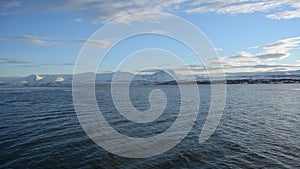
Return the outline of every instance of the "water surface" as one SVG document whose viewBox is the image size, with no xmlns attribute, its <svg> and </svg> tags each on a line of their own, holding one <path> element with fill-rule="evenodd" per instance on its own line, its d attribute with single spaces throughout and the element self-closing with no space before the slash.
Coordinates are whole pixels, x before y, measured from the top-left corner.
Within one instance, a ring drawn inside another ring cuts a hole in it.
<svg viewBox="0 0 300 169">
<path fill-rule="evenodd" d="M 116 156 L 103 150 L 94 143 L 85 133 L 78 121 L 73 105 L 71 88 L 26 87 L 22 88 L 0 88 L 0 159 L 0 168 L 142 168 L 185 168 L 288 168 L 300 168 L 300 84 L 255 84 L 251 85 L 228 85 L 226 107 L 218 128 L 209 140 L 202 144 L 198 144 L 198 138 L 206 116 L 210 102 L 210 85 L 199 85 L 201 99 L 199 115 L 194 127 L 185 139 L 179 144 L 168 152 L 154 157 L 143 159 L 133 159 Z M 156 88 L 162 89 L 168 98 L 166 110 L 157 120 L 148 124 L 137 124 L 132 122 L 119 115 L 111 100 L 108 86 L 97 87 L 96 92 L 99 107 L 104 113 L 105 118 L 109 121 L 112 127 L 120 132 L 129 136 L 142 137 L 153 136 L 166 130 L 176 118 L 180 104 L 180 94 L 177 86 L 133 86 L 130 96 L 132 104 L 140 111 L 149 109 L 148 95 L 150 91 Z"/>
</svg>

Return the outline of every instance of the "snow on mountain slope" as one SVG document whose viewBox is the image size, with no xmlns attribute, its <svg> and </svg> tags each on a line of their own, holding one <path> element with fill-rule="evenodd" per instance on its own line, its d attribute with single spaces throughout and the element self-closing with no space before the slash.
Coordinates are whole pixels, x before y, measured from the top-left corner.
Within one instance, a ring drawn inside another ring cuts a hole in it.
<svg viewBox="0 0 300 169">
<path fill-rule="evenodd" d="M 56 82 L 62 82 L 66 80 L 62 77 L 57 77 L 55 81 Z"/>
<path fill-rule="evenodd" d="M 28 76 L 19 78 L 14 78 L 6 81 L 6 83 L 13 85 L 42 85 L 60 83 L 67 84 L 71 84 L 72 80 L 72 75 L 35 75 L 33 74 Z"/>
<path fill-rule="evenodd" d="M 147 80 L 147 81 L 155 83 L 161 83 L 166 82 L 173 81 L 176 80 L 172 77 L 175 77 L 180 80 L 181 79 L 182 79 L 182 75 L 181 78 L 177 75 L 172 71 L 170 71 L 166 72 L 162 70 L 159 70 L 157 71 L 152 74 L 142 75 L 137 75 L 140 77 Z"/>
</svg>

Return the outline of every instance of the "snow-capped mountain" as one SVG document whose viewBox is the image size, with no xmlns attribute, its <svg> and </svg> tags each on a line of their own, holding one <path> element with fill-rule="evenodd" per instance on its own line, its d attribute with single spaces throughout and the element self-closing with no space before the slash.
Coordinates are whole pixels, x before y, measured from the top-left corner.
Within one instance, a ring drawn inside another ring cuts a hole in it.
<svg viewBox="0 0 300 169">
<path fill-rule="evenodd" d="M 168 71 L 168 73 L 162 70 L 159 70 L 151 74 L 143 75 L 137 75 L 137 77 L 142 78 L 149 82 L 158 83 L 168 82 L 171 81 L 176 80 L 172 77 L 178 78 L 178 74 L 177 76 L 173 71 Z"/>
<path fill-rule="evenodd" d="M 129 80 L 129 79 L 133 79 L 134 82 L 148 82 L 148 80 L 144 79 L 145 78 L 139 76 L 135 76 L 134 74 L 127 72 L 123 72 L 117 71 L 117 72 L 99 73 L 98 74 L 92 73 L 87 73 L 77 74 L 75 80 L 74 78 L 76 84 L 86 84 L 93 83 L 95 82 L 96 84 L 101 83 L 109 83 L 113 81 L 114 82 L 125 82 Z M 95 79 L 95 81 L 91 81 L 94 79 Z"/>
</svg>

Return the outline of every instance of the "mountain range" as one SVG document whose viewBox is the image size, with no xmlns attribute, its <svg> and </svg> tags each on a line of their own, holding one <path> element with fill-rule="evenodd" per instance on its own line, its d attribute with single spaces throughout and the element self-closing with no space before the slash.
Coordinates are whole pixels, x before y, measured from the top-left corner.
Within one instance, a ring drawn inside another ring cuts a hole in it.
<svg viewBox="0 0 300 169">
<path fill-rule="evenodd" d="M 112 81 L 121 83 L 127 81 L 128 79 L 132 79 L 131 83 L 152 84 L 168 84 L 185 83 L 189 83 L 192 76 L 198 81 L 196 82 L 201 84 L 212 83 L 207 76 L 196 75 L 185 75 L 177 74 L 171 71 L 167 71 L 171 74 L 169 74 L 162 70 L 159 70 L 151 74 L 137 74 L 137 75 L 127 72 L 120 72 L 122 71 L 103 73 L 82 73 L 76 75 L 78 80 L 76 83 L 81 84 L 93 83 L 88 77 L 95 76 L 95 84 L 103 84 L 112 82 Z M 275 72 L 256 72 L 234 73 L 230 73 L 226 74 L 226 79 L 227 83 L 300 83 L 300 70 L 295 71 Z M 33 74 L 25 77 L 0 77 L 0 85 L 3 86 L 71 86 L 72 84 L 73 74 L 47 74 L 39 75 Z M 173 77 L 176 77 L 176 82 Z"/>
</svg>

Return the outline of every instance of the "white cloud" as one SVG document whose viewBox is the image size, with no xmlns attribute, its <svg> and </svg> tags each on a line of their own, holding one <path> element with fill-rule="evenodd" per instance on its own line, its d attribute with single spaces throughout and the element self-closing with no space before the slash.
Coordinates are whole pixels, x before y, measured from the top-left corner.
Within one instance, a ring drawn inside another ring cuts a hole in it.
<svg viewBox="0 0 300 169">
<path fill-rule="evenodd" d="M 36 0 L 34 4 L 30 4 L 35 7 L 28 8 L 23 10 L 39 10 L 57 12 L 74 12 L 82 14 L 84 18 L 90 19 L 94 22 L 107 22 L 114 19 L 130 14 L 134 14 L 144 12 L 167 12 L 174 11 L 178 8 L 180 4 L 187 0 L 180 0 L 168 1 L 160 0 L 154 1 L 134 0 L 128 1 L 118 0 L 114 1 L 96 0 L 84 0 L 86 1 L 78 0 L 65 0 L 57 1 L 57 4 L 50 1 L 42 1 Z M 135 18 L 128 18 L 131 20 L 121 20 L 120 22 L 126 23 L 132 20 L 138 20 L 142 18 L 137 17 Z M 149 15 L 149 18 L 153 19 L 154 16 Z"/>
<path fill-rule="evenodd" d="M 262 46 L 255 46 L 256 49 L 260 49 L 263 51 L 262 52 L 257 54 L 253 54 L 246 52 L 240 52 L 237 56 L 231 57 L 229 58 L 235 59 L 238 57 L 246 60 L 250 58 L 256 60 L 256 61 L 273 60 L 279 60 L 287 57 L 291 55 L 290 51 L 299 47 L 300 47 L 300 37 L 292 37 L 294 38 L 289 38 L 280 40 L 273 43 Z"/>
<path fill-rule="evenodd" d="M 261 47 L 259 46 L 253 46 L 251 47 L 247 48 L 249 49 L 256 49 Z"/>
<path fill-rule="evenodd" d="M 300 5 L 299 0 L 280 0 L 282 1 L 274 0 L 263 0 L 259 1 L 255 0 L 212 0 L 210 1 L 200 0 L 193 3 L 191 7 L 190 7 L 185 10 L 187 13 L 197 13 L 212 12 L 222 14 L 241 14 L 258 12 L 262 12 L 266 13 L 267 17 L 273 19 L 285 19 L 300 18 Z"/>
<path fill-rule="evenodd" d="M 262 12 L 277 8 L 277 7 L 281 5 L 279 1 L 265 1 L 241 0 L 216 0 L 206 1 L 202 0 L 194 2 L 193 4 L 194 8 L 190 8 L 185 11 L 188 13 L 197 13 L 208 12 L 223 13 L 232 14 L 249 13 L 258 12 L 256 11 Z"/>
<path fill-rule="evenodd" d="M 18 7 L 22 6 L 21 5 L 21 2 L 16 0 L 4 0 L 0 2 L 0 15 L 8 15 L 18 13 L 19 11 Z"/>
<path fill-rule="evenodd" d="M 111 45 L 111 42 L 108 40 L 90 40 L 80 39 L 70 40 L 48 37 L 39 36 L 29 35 L 21 35 L 23 36 L 11 37 L 0 37 L 0 40 L 4 41 L 9 40 L 13 40 L 25 42 L 25 43 L 30 44 L 41 46 L 45 46 L 62 45 L 70 45 L 75 43 L 76 44 L 81 44 L 81 45 L 85 43 L 92 46 L 102 48 L 106 48 Z"/>
<path fill-rule="evenodd" d="M 219 51 L 223 51 L 223 49 L 221 48 L 212 48 L 211 50 Z"/>
<path fill-rule="evenodd" d="M 78 18 L 74 19 L 74 22 L 82 22 L 84 20 L 81 18 Z"/>
<path fill-rule="evenodd" d="M 57 43 L 52 41 L 52 38 L 48 37 L 39 36 L 29 35 L 21 35 L 23 36 L 9 37 L 0 37 L 0 40 L 4 41 L 9 40 L 23 41 L 24 42 L 30 44 L 41 46 L 48 46 L 57 45 Z"/>
<path fill-rule="evenodd" d="M 276 60 L 285 58 L 289 56 L 291 54 L 289 53 L 263 53 L 265 54 L 260 54 L 255 56 L 261 60 Z"/>
<path fill-rule="evenodd" d="M 300 46 L 300 36 L 298 37 L 289 38 L 281 40 L 280 40 L 274 43 L 263 46 L 263 50 L 264 49 L 266 53 L 288 53 L 289 51 L 294 49 Z"/>
<path fill-rule="evenodd" d="M 107 40 L 97 40 L 90 39 L 86 40 L 73 40 L 74 42 L 85 43 L 88 45 L 101 48 L 106 48 L 110 46 L 111 44 L 111 42 Z"/>
<path fill-rule="evenodd" d="M 41 64 L 44 66 L 74 66 L 77 64 L 75 63 L 65 62 L 67 63 L 47 63 Z"/>
<path fill-rule="evenodd" d="M 53 43 L 45 40 L 49 40 L 51 38 L 47 37 L 41 37 L 29 35 L 25 35 L 23 36 L 18 37 L 15 39 L 21 40 L 27 43 L 41 46 L 49 46 L 54 45 L 57 43 Z"/>
<path fill-rule="evenodd" d="M 293 11 L 288 11 L 280 12 L 272 14 L 267 15 L 268 18 L 275 19 L 289 19 L 296 18 L 300 18 L 300 10 L 295 10 Z"/>
<path fill-rule="evenodd" d="M 300 5 L 299 0 L 282 0 L 282 6 L 284 6 L 291 9 L 275 12 L 266 16 L 269 18 L 276 19 L 285 19 L 300 18 Z"/>
<path fill-rule="evenodd" d="M 290 64 L 276 64 L 276 62 L 291 55 L 291 51 L 300 47 L 300 37 L 289 38 L 280 40 L 273 43 L 262 46 L 255 46 L 255 49 L 260 49 L 263 51 L 259 53 L 253 53 L 242 51 L 244 52 L 238 52 L 237 55 L 229 57 L 212 58 L 207 60 L 208 65 L 205 66 L 214 69 L 220 69 L 219 64 L 223 65 L 224 69 L 231 71 L 235 69 L 242 71 L 248 70 L 249 71 L 258 71 L 265 70 L 263 71 L 269 70 L 267 71 L 274 70 L 295 70 L 300 68 L 300 62 L 294 64 L 288 65 Z M 269 64 L 265 64 L 269 61 L 275 61 L 275 63 Z"/>
<path fill-rule="evenodd" d="M 159 34 L 161 34 L 166 35 L 170 33 L 171 32 L 163 31 L 165 30 L 160 30 L 156 29 L 158 30 L 153 30 L 148 33 Z"/>
<path fill-rule="evenodd" d="M 83 17 L 73 20 L 76 22 L 80 22 L 84 19 L 88 18 L 94 22 L 105 22 L 130 14 L 134 14 L 142 12 L 160 12 L 177 13 L 181 12 L 190 13 L 201 13 L 210 12 L 222 14 L 242 14 L 258 12 L 264 13 L 268 18 L 277 19 L 286 19 L 299 18 L 300 4 L 298 0 L 263 0 L 259 1 L 255 0 L 200 0 L 196 1 L 188 0 L 176 0 L 170 1 L 158 0 L 154 1 L 134 0 L 127 1 L 119 0 L 112 1 L 98 0 L 61 0 L 54 3 L 51 1 L 36 0 L 34 1 L 27 1 L 26 6 L 23 7 L 19 1 L 14 1 L 3 3 L 0 8 L 2 14 L 5 14 L 8 9 L 16 9 L 25 11 L 39 10 L 39 11 L 62 12 L 73 12 L 81 14 Z M 135 18 L 125 18 L 125 20 L 119 20 L 123 23 L 144 19 L 160 19 L 155 17 L 155 15 L 150 15 L 145 18 L 140 18 L 139 16 L 135 16 Z"/>
<path fill-rule="evenodd" d="M 31 62 L 25 61 L 21 59 L 10 57 L 11 58 L 5 57 L 7 58 L 0 58 L 0 64 L 31 64 Z"/>
<path fill-rule="evenodd" d="M 69 66 L 73 66 L 77 64 L 75 63 L 62 63 L 64 64 L 60 64 L 62 65 Z"/>
</svg>

